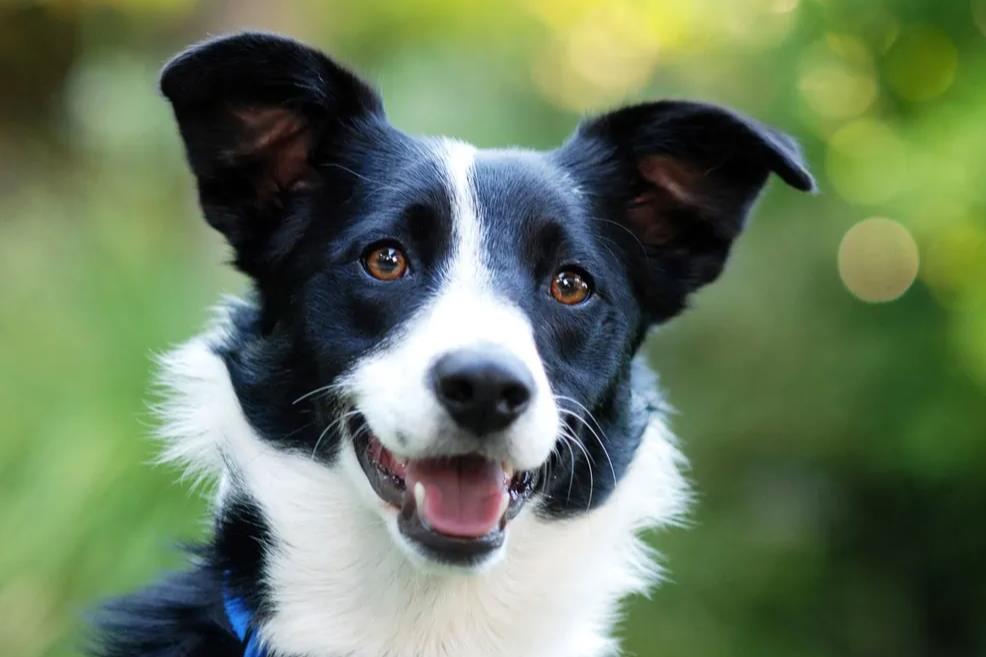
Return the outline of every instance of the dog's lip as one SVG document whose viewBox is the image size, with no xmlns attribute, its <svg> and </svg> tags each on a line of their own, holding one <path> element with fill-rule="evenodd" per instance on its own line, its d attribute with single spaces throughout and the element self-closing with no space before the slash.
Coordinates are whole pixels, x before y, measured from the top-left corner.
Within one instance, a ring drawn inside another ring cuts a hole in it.
<svg viewBox="0 0 986 657">
<path fill-rule="evenodd" d="M 422 518 L 414 490 L 408 490 L 405 478 L 410 461 L 393 455 L 367 428 L 365 422 L 360 419 L 356 424 L 364 429 L 354 433 L 353 445 L 359 462 L 371 486 L 378 497 L 397 512 L 398 527 L 403 535 L 436 560 L 456 564 L 469 564 L 477 562 L 503 545 L 508 522 L 515 518 L 533 492 L 536 478 L 533 473 L 526 471 L 515 472 L 508 464 L 503 469 L 509 477 L 509 483 L 506 487 L 505 507 L 500 511 L 499 521 L 483 536 L 459 536 L 439 531 Z M 477 458 L 474 454 L 449 458 Z"/>
</svg>

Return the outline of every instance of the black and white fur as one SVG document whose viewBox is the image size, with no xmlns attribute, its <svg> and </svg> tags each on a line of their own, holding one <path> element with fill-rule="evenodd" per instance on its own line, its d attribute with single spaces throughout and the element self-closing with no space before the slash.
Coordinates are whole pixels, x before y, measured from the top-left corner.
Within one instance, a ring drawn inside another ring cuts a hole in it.
<svg viewBox="0 0 986 657">
<path fill-rule="evenodd" d="M 799 190 L 814 186 L 795 144 L 786 136 L 726 110 L 703 104 L 667 101 L 635 105 L 587 121 L 556 151 L 478 150 L 454 139 L 409 137 L 387 123 L 378 94 L 352 74 L 313 49 L 273 35 L 247 34 L 206 42 L 180 55 L 163 70 L 162 90 L 173 106 L 207 221 L 228 238 L 237 265 L 256 285 L 250 300 L 226 302 L 210 331 L 163 357 L 162 380 L 172 394 L 162 410 L 165 460 L 182 463 L 193 476 L 218 482 L 213 541 L 195 551 L 189 571 L 107 607 L 94 654 L 106 657 L 231 657 L 244 653 L 222 610 L 223 585 L 245 600 L 269 654 L 290 657 L 597 657 L 618 652 L 610 631 L 622 597 L 650 586 L 658 572 L 638 532 L 679 520 L 688 498 L 679 455 L 653 392 L 655 382 L 633 358 L 649 329 L 682 311 L 692 291 L 717 278 L 748 211 L 771 171 Z M 538 474 L 537 490 L 508 528 L 506 544 L 476 564 L 448 565 L 419 549 L 398 530 L 395 510 L 376 496 L 357 460 L 351 418 L 358 416 L 386 448 L 408 458 L 477 452 Z M 531 406 L 493 439 L 479 441 L 457 430 L 425 382 L 429 367 L 442 353 L 478 345 L 507 351 L 522 361 L 536 382 Z M 407 276 L 389 283 L 369 278 L 359 260 L 367 247 L 382 240 L 401 244 L 411 265 Z M 592 297 L 577 306 L 560 305 L 547 291 L 553 274 L 562 266 L 577 266 L 593 283 Z"/>
</svg>

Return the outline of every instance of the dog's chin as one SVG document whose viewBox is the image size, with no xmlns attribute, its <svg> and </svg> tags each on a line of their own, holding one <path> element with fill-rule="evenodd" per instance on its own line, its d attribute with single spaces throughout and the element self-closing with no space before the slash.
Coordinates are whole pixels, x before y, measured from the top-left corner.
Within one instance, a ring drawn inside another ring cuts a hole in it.
<svg viewBox="0 0 986 657">
<path fill-rule="evenodd" d="M 372 490 L 381 501 L 388 527 L 398 544 L 414 563 L 427 570 L 475 571 L 484 569 L 497 561 L 505 546 L 511 521 L 518 515 L 536 487 L 536 472 L 514 470 L 509 464 L 492 461 L 478 454 L 471 454 L 422 459 L 404 459 L 391 452 L 371 433 L 364 430 L 351 441 L 357 461 Z"/>
</svg>

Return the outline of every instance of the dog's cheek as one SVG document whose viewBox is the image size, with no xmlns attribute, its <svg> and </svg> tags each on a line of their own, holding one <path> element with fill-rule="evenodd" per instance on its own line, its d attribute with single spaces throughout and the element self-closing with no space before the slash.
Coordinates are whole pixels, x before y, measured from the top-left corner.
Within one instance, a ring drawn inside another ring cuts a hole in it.
<svg viewBox="0 0 986 657">
<path fill-rule="evenodd" d="M 536 340 L 550 386 L 555 395 L 577 400 L 582 404 L 592 406 L 599 395 L 600 389 L 606 386 L 613 373 L 613 355 L 625 351 L 625 332 L 608 320 L 612 313 L 601 314 L 597 307 L 576 310 L 564 308 L 543 316 L 536 324 Z"/>
</svg>

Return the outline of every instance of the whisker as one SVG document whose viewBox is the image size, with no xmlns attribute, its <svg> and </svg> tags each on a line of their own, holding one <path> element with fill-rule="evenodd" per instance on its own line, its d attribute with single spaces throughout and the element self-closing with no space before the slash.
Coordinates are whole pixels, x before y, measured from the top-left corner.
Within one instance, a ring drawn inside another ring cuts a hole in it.
<svg viewBox="0 0 986 657">
<path fill-rule="evenodd" d="M 354 441 L 356 440 L 366 433 L 369 433 L 370 429 L 368 423 L 364 421 L 361 425 L 349 438 Z"/>
<path fill-rule="evenodd" d="M 570 402 L 581 408 L 602 434 L 602 439 L 599 435 L 588 423 L 582 416 L 576 413 L 572 413 L 569 409 L 560 408 L 561 411 L 570 414 L 581 422 L 593 435 L 606 457 L 609 464 L 614 485 L 617 480 L 614 466 L 603 439 L 608 440 L 606 433 L 599 422 L 588 408 L 584 404 L 573 398 L 561 395 L 554 395 L 557 400 Z"/>
<path fill-rule="evenodd" d="M 541 469 L 541 473 L 540 490 L 542 494 L 546 494 L 551 475 L 551 463 L 555 457 L 561 458 L 557 441 L 552 447 L 549 457 L 545 462 Z"/>
<path fill-rule="evenodd" d="M 585 449 L 585 443 L 571 427 L 566 427 L 566 429 L 563 433 L 565 437 L 574 442 Z M 587 459 L 592 465 L 596 464 L 595 460 L 591 454 L 586 451 L 585 455 Z"/>
<path fill-rule="evenodd" d="M 631 237 L 637 244 L 640 248 L 642 253 L 646 255 L 647 249 L 641 240 L 627 227 L 615 221 L 601 217 L 597 217 L 593 216 L 592 219 L 599 222 L 604 223 L 611 224 L 621 229 L 631 236 Z"/>
<path fill-rule="evenodd" d="M 575 446 L 579 448 L 589 462 L 594 463 L 593 459 L 586 449 L 582 442 L 572 435 L 562 431 L 562 436 L 567 440 L 574 442 Z M 587 512 L 591 508 L 591 504 L 594 491 L 594 477 L 592 472 L 593 468 L 591 467 L 587 467 L 590 481 L 590 488 L 586 508 Z M 573 469 L 573 477 L 574 475 L 574 467 Z"/>
<path fill-rule="evenodd" d="M 314 460 L 321 442 L 331 429 L 351 417 L 359 414 L 357 410 L 352 410 L 341 415 L 327 425 L 320 434 L 311 453 L 311 460 Z"/>
<path fill-rule="evenodd" d="M 373 180 L 343 165 L 333 162 L 322 162 L 320 166 L 336 168 L 346 172 L 363 181 L 369 183 L 374 183 Z"/>
<path fill-rule="evenodd" d="M 566 501 L 570 501 L 572 489 L 574 483 L 575 463 L 575 455 L 570 443 L 566 439 L 562 441 L 568 449 L 570 457 L 570 473 Z"/>
<path fill-rule="evenodd" d="M 295 405 L 306 399 L 324 392 L 327 392 L 333 389 L 338 384 L 329 384 L 327 385 L 318 387 L 304 394 L 292 402 L 292 405 Z"/>
<path fill-rule="evenodd" d="M 618 479 L 617 478 L 612 460 L 602 439 L 599 435 L 585 419 L 578 414 L 567 409 L 559 409 L 562 413 L 570 416 L 576 419 L 583 424 L 586 428 L 593 436 L 602 450 L 608 462 L 614 485 Z"/>
</svg>

